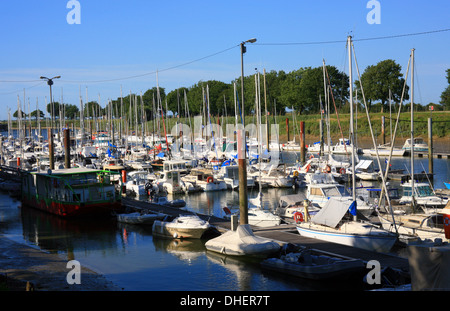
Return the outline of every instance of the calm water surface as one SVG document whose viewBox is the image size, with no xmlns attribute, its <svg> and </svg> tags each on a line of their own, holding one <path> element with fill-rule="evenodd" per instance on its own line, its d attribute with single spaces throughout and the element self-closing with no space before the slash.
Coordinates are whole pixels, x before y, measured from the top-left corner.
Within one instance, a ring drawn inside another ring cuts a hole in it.
<svg viewBox="0 0 450 311">
<path fill-rule="evenodd" d="M 205 250 L 204 241 L 182 241 L 153 237 L 150 227 L 136 226 L 120 224 L 113 219 L 95 220 L 65 220 L 36 210 L 21 206 L 19 202 L 4 194 L 0 194 L 0 232 L 18 242 L 27 244 L 45 251 L 59 254 L 63 258 L 69 260 L 74 259 L 102 274 L 107 278 L 125 290 L 174 291 L 239 291 L 243 290 L 254 291 L 319 290 L 336 288 L 330 283 L 311 282 L 265 273 L 259 267 L 258 262 L 222 256 Z M 179 196 L 187 201 L 187 209 L 204 214 L 223 215 L 222 206 L 238 206 L 238 191 L 222 191 L 220 192 L 198 193 L 187 196 Z M 434 166 L 435 170 L 434 187 L 443 188 L 443 181 L 448 181 L 450 174 L 450 160 L 435 159 Z M 263 204 L 268 207 L 275 207 L 278 198 L 282 195 L 305 190 L 283 189 L 265 189 Z M 405 163 L 409 168 L 409 158 L 393 159 L 392 168 L 404 168 Z M 415 160 L 416 172 L 422 171 L 422 165 L 428 171 L 428 158 Z M 249 197 L 256 197 L 257 189 L 249 190 Z"/>
</svg>

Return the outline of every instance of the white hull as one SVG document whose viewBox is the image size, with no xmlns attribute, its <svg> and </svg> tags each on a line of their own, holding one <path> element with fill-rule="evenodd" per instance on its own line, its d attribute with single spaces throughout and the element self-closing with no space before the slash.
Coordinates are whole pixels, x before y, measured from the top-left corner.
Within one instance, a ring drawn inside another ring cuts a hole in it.
<svg viewBox="0 0 450 311">
<path fill-rule="evenodd" d="M 406 151 L 405 149 L 401 149 L 395 148 L 392 152 L 392 156 L 404 156 Z M 382 148 L 378 149 L 378 155 L 381 156 L 388 157 L 390 154 L 390 149 L 389 149 Z M 371 155 L 372 156 L 376 156 L 376 152 L 375 149 L 371 149 L 369 150 L 365 150 L 364 153 L 367 153 Z"/>
<path fill-rule="evenodd" d="M 446 240 L 445 235 L 444 229 L 433 228 L 409 227 L 402 224 L 401 225 L 401 221 L 396 221 L 395 226 L 393 222 L 385 216 L 379 215 L 379 219 L 381 224 L 384 229 L 393 232 L 397 229 L 398 234 L 406 236 L 410 238 L 419 238 L 423 240 L 428 239 L 434 241 L 437 237 L 445 241 Z"/>
<path fill-rule="evenodd" d="M 354 247 L 377 252 L 389 252 L 396 241 L 397 237 L 387 232 L 384 234 L 371 234 L 372 229 L 365 233 L 357 233 L 341 229 L 337 229 L 308 223 L 304 223 L 297 225 L 297 230 L 301 236 L 322 240 L 330 242 Z"/>
<path fill-rule="evenodd" d="M 200 239 L 203 234 L 212 226 L 206 221 L 201 220 L 198 216 L 178 216 L 175 220 L 171 222 L 159 221 L 155 221 L 153 225 L 152 230 L 153 235 L 175 238 L 187 238 Z"/>
</svg>

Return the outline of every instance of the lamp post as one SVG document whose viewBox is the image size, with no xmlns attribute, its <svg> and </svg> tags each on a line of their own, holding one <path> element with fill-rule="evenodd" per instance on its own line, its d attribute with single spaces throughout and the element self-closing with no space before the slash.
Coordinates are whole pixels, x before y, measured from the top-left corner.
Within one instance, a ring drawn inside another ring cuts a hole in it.
<svg viewBox="0 0 450 311">
<path fill-rule="evenodd" d="M 242 129 L 237 129 L 238 149 L 239 180 L 239 189 L 240 223 L 241 225 L 248 224 L 248 207 L 247 184 L 246 154 L 246 145 L 245 124 L 244 101 L 244 73 L 243 56 L 246 51 L 245 43 L 252 43 L 256 42 L 256 38 L 252 38 L 240 44 L 241 52 L 241 96 L 242 106 L 241 110 L 242 116 Z"/>
<path fill-rule="evenodd" d="M 49 78 L 41 76 L 40 79 L 48 80 L 47 81 L 48 86 L 49 84 L 50 92 L 50 97 L 51 117 L 51 124 L 50 135 L 49 140 L 50 138 L 49 145 L 49 155 L 50 169 L 54 171 L 54 152 L 53 131 L 54 113 L 53 100 L 52 95 L 52 91 L 53 79 L 57 79 L 61 77 L 60 76 L 56 76 L 52 78 Z"/>
</svg>

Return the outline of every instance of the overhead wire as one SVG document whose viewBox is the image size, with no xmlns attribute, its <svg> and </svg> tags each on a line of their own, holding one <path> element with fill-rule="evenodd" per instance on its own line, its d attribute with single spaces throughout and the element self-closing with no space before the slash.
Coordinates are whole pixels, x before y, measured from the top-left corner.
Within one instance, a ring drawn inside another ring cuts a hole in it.
<svg viewBox="0 0 450 311">
<path fill-rule="evenodd" d="M 237 47 L 240 45 L 235 45 L 226 49 L 183 63 L 162 69 L 144 73 L 142 74 L 128 76 L 109 79 L 84 81 L 80 80 L 67 80 L 61 79 L 60 82 L 71 83 L 86 84 L 101 83 L 112 82 L 137 78 L 155 74 L 158 72 L 163 72 L 189 65 L 220 54 L 224 53 Z M 429 31 L 395 35 L 384 36 L 358 39 L 354 38 L 352 42 L 363 41 L 367 41 L 389 39 L 404 37 L 424 35 L 450 31 L 450 27 L 446 29 L 435 30 Z M 328 44 L 345 43 L 347 40 L 332 40 L 330 41 L 322 41 L 300 42 L 282 43 L 284 42 L 272 43 L 255 43 L 252 45 L 261 46 L 269 46 L 306 45 L 315 45 Z M 36 82 L 40 80 L 26 80 L 22 81 L 4 80 L 0 80 L 0 83 L 27 83 Z M 0 95 L 11 94 L 9 93 L 0 93 Z M 15 93 L 15 91 L 10 93 Z M 30 88 L 38 85 L 35 85 Z"/>
</svg>

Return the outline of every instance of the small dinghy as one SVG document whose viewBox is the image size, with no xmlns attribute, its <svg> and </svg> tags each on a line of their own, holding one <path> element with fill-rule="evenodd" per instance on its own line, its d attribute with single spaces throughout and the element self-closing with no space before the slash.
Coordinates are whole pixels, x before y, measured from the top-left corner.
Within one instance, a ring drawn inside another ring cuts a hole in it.
<svg viewBox="0 0 450 311">
<path fill-rule="evenodd" d="M 135 213 L 121 214 L 117 214 L 116 216 L 118 221 L 123 223 L 134 224 L 151 225 L 153 224 L 155 220 L 162 220 L 167 215 L 160 213 L 149 213 L 143 214 L 139 212 L 133 212 Z"/>
<path fill-rule="evenodd" d="M 279 251 L 280 249 L 280 245 L 274 241 L 260 237 L 255 236 L 252 231 L 250 225 L 246 224 L 247 225 L 239 225 L 236 231 L 228 231 L 220 236 L 210 240 L 205 243 L 207 250 L 227 255 L 238 256 L 260 257 L 265 258 Z"/>
<path fill-rule="evenodd" d="M 152 227 L 153 235 L 180 239 L 185 238 L 195 238 L 199 239 L 206 231 L 212 227 L 208 222 L 195 215 L 181 215 L 177 217 L 172 221 L 160 221 L 158 220 L 154 222 Z"/>
<path fill-rule="evenodd" d="M 322 254 L 316 251 L 306 248 L 281 255 L 279 258 L 269 258 L 261 262 L 261 267 L 264 269 L 270 270 L 298 277 L 309 279 L 320 280 L 338 278 L 345 276 L 348 277 L 363 272 L 365 268 L 363 261 L 358 259 L 353 259 Z"/>
<path fill-rule="evenodd" d="M 164 206 L 178 208 L 184 207 L 186 206 L 186 202 L 184 200 L 180 199 L 172 200 L 173 201 L 168 200 L 166 196 L 156 196 L 151 201 L 152 203 Z"/>
</svg>

